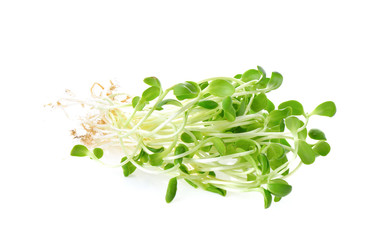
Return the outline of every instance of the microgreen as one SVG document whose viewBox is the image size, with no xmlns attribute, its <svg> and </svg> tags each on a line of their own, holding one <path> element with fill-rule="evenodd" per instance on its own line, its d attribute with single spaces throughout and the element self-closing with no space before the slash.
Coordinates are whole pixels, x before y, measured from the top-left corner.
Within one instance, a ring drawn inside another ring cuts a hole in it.
<svg viewBox="0 0 391 240">
<path fill-rule="evenodd" d="M 280 87 L 283 81 L 282 75 L 275 71 L 268 77 L 264 69 L 260 66 L 233 77 L 218 77 L 206 79 L 199 82 L 185 81 L 164 90 L 159 80 L 155 77 L 148 77 L 143 80 L 147 86 L 141 95 L 132 97 L 111 88 L 106 94 L 96 95 L 86 103 L 77 98 L 76 102 L 91 106 L 94 112 L 86 117 L 83 126 L 87 133 L 76 137 L 85 145 L 77 144 L 71 150 L 71 156 L 87 157 L 105 164 L 102 160 L 104 154 L 103 149 L 122 149 L 124 156 L 116 166 L 121 166 L 124 176 L 129 176 L 137 169 L 144 172 L 169 176 L 166 197 L 166 203 L 173 201 L 177 191 L 178 182 L 186 182 L 193 187 L 225 196 L 227 191 L 260 192 L 264 198 L 264 207 L 269 208 L 273 201 L 278 202 L 292 191 L 292 186 L 285 179 L 302 166 L 313 164 L 318 157 L 325 156 L 331 151 L 323 131 L 313 128 L 307 131 L 309 120 L 313 115 L 332 117 L 337 112 L 334 102 L 327 101 L 319 105 L 310 113 L 305 112 L 302 104 L 295 99 L 276 104 L 269 98 L 268 93 Z M 116 98 L 122 95 L 128 98 Z"/>
</svg>

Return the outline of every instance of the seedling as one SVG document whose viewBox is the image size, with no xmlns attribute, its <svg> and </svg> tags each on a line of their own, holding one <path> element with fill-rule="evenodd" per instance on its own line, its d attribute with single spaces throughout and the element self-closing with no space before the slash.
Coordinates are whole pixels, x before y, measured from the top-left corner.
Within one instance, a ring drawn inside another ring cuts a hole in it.
<svg viewBox="0 0 391 240">
<path fill-rule="evenodd" d="M 166 194 L 167 204 L 176 196 L 178 181 L 183 180 L 193 187 L 226 196 L 227 191 L 252 192 L 260 192 L 264 197 L 264 207 L 269 208 L 273 201 L 278 202 L 292 191 L 292 187 L 285 180 L 304 164 L 309 165 L 314 163 L 317 157 L 326 155 L 331 151 L 324 132 L 318 129 L 307 130 L 309 119 L 315 115 L 331 117 L 336 113 L 336 106 L 331 100 L 320 104 L 310 113 L 305 112 L 303 105 L 294 99 L 276 105 L 266 95 L 281 86 L 283 78 L 280 73 L 274 72 L 268 78 L 264 69 L 258 66 L 234 77 L 218 77 L 206 79 L 199 82 L 186 81 L 164 90 L 159 80 L 155 77 L 144 78 L 144 82 L 149 87 L 139 96 L 131 96 L 126 93 L 119 92 L 113 84 L 109 90 L 86 101 L 75 100 L 79 103 L 90 107 L 96 112 L 84 119 L 83 126 L 87 133 L 78 137 L 84 145 L 75 145 L 71 152 L 71 156 L 88 157 L 102 163 L 103 149 L 121 148 L 124 156 L 116 166 L 121 166 L 126 177 L 132 174 L 136 169 L 149 173 L 166 175 L 170 177 Z"/>
</svg>

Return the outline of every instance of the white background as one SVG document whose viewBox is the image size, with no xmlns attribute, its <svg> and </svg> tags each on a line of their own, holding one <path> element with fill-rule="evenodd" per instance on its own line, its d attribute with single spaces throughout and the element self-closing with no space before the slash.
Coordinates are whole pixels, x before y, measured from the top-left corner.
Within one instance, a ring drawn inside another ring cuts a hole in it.
<svg viewBox="0 0 391 240">
<path fill-rule="evenodd" d="M 0 180 L 0 239 L 164 239 L 243 239 L 247 238 L 264 239 L 355 239 L 390 239 L 389 227 L 391 210 L 390 203 L 390 88 L 391 38 L 389 34 L 391 18 L 387 1 L 234 1 L 67 1 L 1 1 L 0 6 L 1 153 Z M 300 100 L 308 112 L 323 101 L 334 100 L 338 110 L 334 118 L 314 117 L 311 126 L 323 129 L 332 147 L 330 155 L 300 169 L 289 181 L 293 186 L 293 193 L 267 210 L 263 210 L 263 197 L 256 193 L 229 194 L 225 199 L 218 195 L 193 189 L 183 182 L 179 183 L 177 196 L 171 205 L 165 204 L 164 197 L 168 178 L 164 176 L 151 176 L 137 171 L 133 176 L 124 179 L 121 169 L 108 168 L 87 159 L 69 158 L 69 151 L 76 142 L 68 135 L 72 126 L 61 111 L 49 111 L 42 106 L 62 96 L 66 88 L 85 95 L 93 82 L 115 80 L 132 94 L 140 94 L 143 88 L 142 79 L 148 76 L 157 76 L 165 87 L 188 80 L 196 81 L 215 76 L 233 76 L 257 65 L 263 66 L 267 72 L 278 71 L 284 75 L 283 86 L 269 97 L 277 103 L 292 99 Z"/>
</svg>

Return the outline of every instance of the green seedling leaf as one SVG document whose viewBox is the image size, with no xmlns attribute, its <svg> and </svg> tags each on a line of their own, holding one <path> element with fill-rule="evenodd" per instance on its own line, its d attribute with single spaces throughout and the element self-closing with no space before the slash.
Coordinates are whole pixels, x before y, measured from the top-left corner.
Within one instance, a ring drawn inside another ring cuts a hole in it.
<svg viewBox="0 0 391 240">
<path fill-rule="evenodd" d="M 159 80 L 157 79 L 159 78 L 153 77 L 148 77 L 144 79 L 144 83 L 148 84 L 146 85 L 154 86 L 160 88 L 161 88 L 161 84 Z"/>
<path fill-rule="evenodd" d="M 254 97 L 253 101 L 251 105 L 251 109 L 255 112 L 258 112 L 266 108 L 268 104 L 268 100 L 265 94 L 263 93 L 261 93 Z"/>
<path fill-rule="evenodd" d="M 242 75 L 243 74 L 237 74 L 233 77 L 236 79 L 241 79 Z"/>
<path fill-rule="evenodd" d="M 202 100 L 198 102 L 198 105 L 204 108 L 209 109 L 213 109 L 217 107 L 218 107 L 218 103 L 214 102 L 216 101 L 210 100 Z"/>
<path fill-rule="evenodd" d="M 290 107 L 288 107 L 283 109 L 277 110 L 275 110 L 271 111 L 268 117 L 269 121 L 270 124 L 275 125 L 277 123 L 279 124 L 281 120 L 286 118 L 291 115 L 292 111 Z"/>
<path fill-rule="evenodd" d="M 244 114 L 246 110 L 247 105 L 247 101 L 244 99 L 240 101 L 240 105 L 238 107 L 236 111 L 236 116 L 240 116 L 244 115 Z"/>
<path fill-rule="evenodd" d="M 161 153 L 157 153 L 149 155 L 149 162 L 151 165 L 152 166 L 161 166 L 163 163 L 163 157 Z"/>
<path fill-rule="evenodd" d="M 177 178 L 175 177 L 170 179 L 168 185 L 165 200 L 166 198 L 166 202 L 169 203 L 174 199 L 177 191 Z"/>
<path fill-rule="evenodd" d="M 273 143 L 269 145 L 266 152 L 267 156 L 268 159 L 272 161 L 273 160 L 281 158 L 284 154 L 285 152 L 284 148 L 280 145 L 275 143 Z"/>
<path fill-rule="evenodd" d="M 175 166 L 173 163 L 169 163 L 164 166 L 164 170 L 167 170 Z"/>
<path fill-rule="evenodd" d="M 278 197 L 283 197 L 288 195 L 292 190 L 292 186 L 288 184 L 285 180 L 281 179 L 273 179 L 275 180 L 271 180 L 267 185 L 268 190 L 275 196 Z"/>
<path fill-rule="evenodd" d="M 135 96 L 134 98 L 133 96 L 132 103 L 132 107 L 135 108 L 136 108 L 137 105 L 140 99 L 140 97 L 139 96 Z"/>
<path fill-rule="evenodd" d="M 180 164 L 179 168 L 183 173 L 188 174 L 189 174 L 189 171 L 187 167 L 185 166 L 187 165 L 181 164 Z"/>
<path fill-rule="evenodd" d="M 315 160 L 315 158 L 316 156 L 314 151 L 308 143 L 302 140 L 299 140 L 298 143 L 298 154 L 300 158 L 303 163 L 308 165 L 313 163 Z"/>
<path fill-rule="evenodd" d="M 102 158 L 104 153 L 103 149 L 99 148 L 94 148 L 93 151 L 93 153 L 97 159 L 98 159 Z"/>
<path fill-rule="evenodd" d="M 330 101 L 325 101 L 327 102 L 322 103 L 316 107 L 314 111 L 310 114 L 312 115 L 316 115 L 325 116 L 331 117 L 335 115 L 336 111 L 336 106 L 334 102 Z"/>
<path fill-rule="evenodd" d="M 156 153 L 160 153 L 164 151 L 164 147 L 156 148 L 154 148 L 146 146 L 146 148 L 150 150 L 151 152 Z"/>
<path fill-rule="evenodd" d="M 254 69 L 249 69 L 251 70 L 248 70 L 244 73 L 243 74 L 241 78 L 243 82 L 248 82 L 252 80 L 258 80 L 260 79 L 262 75 L 258 70 Z"/>
<path fill-rule="evenodd" d="M 179 100 L 190 99 L 195 98 L 199 95 L 200 91 L 200 88 L 198 84 L 194 82 L 190 81 L 186 81 L 185 83 L 181 83 L 174 86 L 173 89 L 174 94 L 177 98 Z"/>
<path fill-rule="evenodd" d="M 297 134 L 297 130 L 302 126 L 305 124 L 297 118 L 298 117 L 290 116 L 285 120 L 285 121 L 286 127 L 295 135 Z"/>
<path fill-rule="evenodd" d="M 138 101 L 138 102 L 135 108 L 135 110 L 140 111 L 145 107 L 146 103 L 146 99 L 142 98 Z"/>
<path fill-rule="evenodd" d="M 215 96 L 222 97 L 231 96 L 235 91 L 235 89 L 232 84 L 225 80 L 219 79 L 215 80 L 213 80 L 209 85 L 208 89 L 211 94 Z"/>
<path fill-rule="evenodd" d="M 264 208 L 266 209 L 270 207 L 272 202 L 272 196 L 269 190 L 265 189 L 261 187 L 262 191 L 263 190 L 262 194 L 263 192 L 264 200 Z"/>
<path fill-rule="evenodd" d="M 174 99 L 166 99 L 162 101 L 157 104 L 156 109 L 157 110 L 163 110 L 162 106 L 167 105 L 172 105 L 180 107 L 182 107 L 182 104 L 178 101 Z"/>
<path fill-rule="evenodd" d="M 185 178 L 184 180 L 190 185 L 195 188 L 198 188 L 198 185 L 197 185 L 193 182 L 190 180 Z"/>
<path fill-rule="evenodd" d="M 319 141 L 318 144 L 317 142 L 313 148 L 314 151 L 318 154 L 322 156 L 326 156 L 330 151 L 331 147 L 330 146 L 327 142 L 323 141 Z"/>
<path fill-rule="evenodd" d="M 274 197 L 274 202 L 279 202 L 281 199 L 281 197 Z"/>
<path fill-rule="evenodd" d="M 257 159 L 260 164 L 260 168 L 262 175 L 266 175 L 266 174 L 270 173 L 270 167 L 269 162 L 266 156 L 267 155 L 261 154 L 260 153 L 257 157 Z"/>
<path fill-rule="evenodd" d="M 174 155 L 178 155 L 186 152 L 189 150 L 187 146 L 183 144 L 180 144 L 175 148 Z M 182 164 L 183 158 L 178 158 L 176 159 L 175 160 L 175 164 Z"/>
<path fill-rule="evenodd" d="M 322 130 L 316 129 L 312 129 L 308 132 L 308 136 L 313 139 L 318 140 L 326 140 L 326 136 L 325 136 L 324 132 L 320 131 Z"/>
<path fill-rule="evenodd" d="M 292 115 L 302 115 L 304 114 L 304 110 L 302 104 L 299 102 L 294 100 L 290 100 L 282 103 L 278 106 L 278 109 L 283 109 L 287 107 L 291 107 L 292 111 Z"/>
<path fill-rule="evenodd" d="M 256 176 L 255 174 L 249 173 L 251 174 L 247 174 L 247 181 L 255 181 L 257 177 Z"/>
<path fill-rule="evenodd" d="M 160 88 L 158 87 L 153 86 L 151 87 L 150 87 L 143 92 L 142 97 L 144 99 L 147 101 L 151 101 L 158 97 L 160 94 Z"/>
<path fill-rule="evenodd" d="M 288 161 L 288 160 L 285 154 L 284 154 L 279 158 L 275 159 L 271 159 L 269 160 L 270 168 L 273 170 L 277 169 L 279 167 Z"/>
<path fill-rule="evenodd" d="M 209 83 L 207 82 L 202 82 L 204 83 L 200 83 L 199 86 L 201 90 L 202 90 L 209 86 Z"/>
<path fill-rule="evenodd" d="M 244 151 L 248 151 L 256 148 L 256 146 L 254 142 L 254 141 L 247 139 L 238 139 L 235 143 L 235 147 L 238 148 L 242 149 Z"/>
<path fill-rule="evenodd" d="M 232 104 L 232 100 L 230 96 L 228 96 L 224 98 L 222 102 L 222 107 L 224 111 L 224 116 L 228 121 L 233 122 L 236 118 L 236 112 Z"/>
<path fill-rule="evenodd" d="M 305 127 L 303 130 L 298 133 L 298 138 L 302 140 L 306 140 L 307 134 L 307 130 Z"/>
<path fill-rule="evenodd" d="M 216 177 L 216 173 L 213 171 L 209 171 L 208 174 L 208 176 L 215 177 Z"/>
<path fill-rule="evenodd" d="M 211 139 L 210 137 L 210 140 L 213 144 L 216 149 L 219 153 L 221 155 L 225 155 L 226 153 L 226 147 L 222 139 L 216 137 L 212 137 Z"/>
<path fill-rule="evenodd" d="M 203 138 L 203 136 L 201 132 L 199 131 L 191 131 L 194 136 L 195 136 L 197 140 L 202 140 Z"/>
<path fill-rule="evenodd" d="M 265 109 L 266 109 L 266 111 L 270 113 L 271 112 L 275 109 L 275 105 L 272 103 L 274 102 L 272 102 L 268 99 L 267 101 L 267 105 Z"/>
<path fill-rule="evenodd" d="M 270 79 L 268 82 L 267 87 L 270 90 L 274 90 L 280 87 L 283 81 L 283 77 L 280 73 L 276 72 L 272 72 Z"/>
<path fill-rule="evenodd" d="M 258 65 L 257 68 L 260 73 L 261 73 L 262 79 L 266 78 L 266 72 L 262 67 Z"/>
<path fill-rule="evenodd" d="M 209 184 L 205 189 L 206 191 L 210 191 L 211 192 L 216 193 L 222 196 L 226 196 L 226 190 L 219 188 L 211 184 Z"/>
<path fill-rule="evenodd" d="M 82 157 L 87 156 L 91 156 L 91 153 L 86 146 L 82 145 L 75 145 L 72 149 L 70 155 L 73 156 Z"/>
<path fill-rule="evenodd" d="M 123 173 L 125 177 L 127 177 L 131 174 L 136 170 L 136 168 L 130 161 L 126 163 L 127 164 L 122 165 Z M 121 163 L 127 160 L 127 157 L 126 156 L 121 159 Z"/>
<path fill-rule="evenodd" d="M 185 132 L 181 134 L 181 140 L 186 143 L 193 143 L 194 141 L 194 140 L 191 135 Z"/>
</svg>

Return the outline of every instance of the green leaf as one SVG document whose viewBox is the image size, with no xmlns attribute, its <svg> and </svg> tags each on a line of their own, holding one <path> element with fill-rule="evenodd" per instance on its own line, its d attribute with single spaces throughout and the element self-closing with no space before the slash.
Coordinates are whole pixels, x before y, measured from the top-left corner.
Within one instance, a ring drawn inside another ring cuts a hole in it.
<svg viewBox="0 0 391 240">
<path fill-rule="evenodd" d="M 267 85 L 267 88 L 270 90 L 274 90 L 280 87 L 282 83 L 283 79 L 282 75 L 280 73 L 276 72 L 272 72 L 270 79 Z"/>
<path fill-rule="evenodd" d="M 190 134 L 189 136 L 189 134 L 185 132 L 181 134 L 181 140 L 186 143 L 193 143 L 194 141 L 194 140 Z"/>
<path fill-rule="evenodd" d="M 138 101 L 138 102 L 135 107 L 135 110 L 140 111 L 145 107 L 146 103 L 146 99 L 142 98 Z"/>
<path fill-rule="evenodd" d="M 149 157 L 149 162 L 151 166 L 161 166 L 163 163 L 163 157 L 161 153 L 156 153 L 154 154 L 150 154 Z"/>
<path fill-rule="evenodd" d="M 230 96 L 228 96 L 224 98 L 222 102 L 222 107 L 224 111 L 224 116 L 228 121 L 233 122 L 236 118 L 236 113 L 234 108 L 232 104 L 232 100 Z"/>
<path fill-rule="evenodd" d="M 164 147 L 157 148 L 153 148 L 148 146 L 145 147 L 151 151 L 151 152 L 156 153 L 160 153 L 164 151 Z"/>
<path fill-rule="evenodd" d="M 243 150 L 244 151 L 248 151 L 256 148 L 256 146 L 254 142 L 254 141 L 248 139 L 242 138 L 244 139 L 240 139 L 236 140 L 234 144 L 235 144 L 235 148 L 239 148 Z"/>
<path fill-rule="evenodd" d="M 242 79 L 243 82 L 248 82 L 252 80 L 258 80 L 260 79 L 262 74 L 257 70 L 255 69 L 249 69 L 251 70 L 247 70 L 244 74 L 243 72 Z"/>
<path fill-rule="evenodd" d="M 213 137 L 209 139 L 213 144 L 216 149 L 219 153 L 221 155 L 225 155 L 226 153 L 226 147 L 224 143 L 221 138 L 215 137 Z"/>
<path fill-rule="evenodd" d="M 278 168 L 288 161 L 288 160 L 285 154 L 283 154 L 280 158 L 270 159 L 269 160 L 270 167 L 273 171 L 274 170 Z"/>
<path fill-rule="evenodd" d="M 258 89 L 264 89 L 268 86 L 270 79 L 271 78 L 265 78 L 267 77 L 263 78 L 259 81 L 257 82 L 256 87 Z"/>
<path fill-rule="evenodd" d="M 132 103 L 132 107 L 135 108 L 136 108 L 137 105 L 140 99 L 140 97 L 139 96 L 135 96 L 134 98 L 133 96 Z"/>
<path fill-rule="evenodd" d="M 125 177 L 127 177 L 131 174 L 136 170 L 136 168 L 130 161 L 126 163 L 127 164 L 122 165 L 123 173 Z M 121 163 L 127 160 L 127 157 L 126 156 L 121 159 Z"/>
<path fill-rule="evenodd" d="M 215 80 L 213 80 L 209 85 L 208 89 L 211 94 L 216 96 L 221 97 L 231 96 L 235 91 L 235 89 L 232 84 L 225 80 L 219 79 Z"/>
<path fill-rule="evenodd" d="M 287 107 L 291 107 L 292 109 L 292 115 L 302 115 L 304 114 L 304 110 L 302 104 L 299 102 L 294 100 L 290 100 L 282 103 L 278 106 L 278 109 L 283 109 Z"/>
<path fill-rule="evenodd" d="M 156 110 L 163 110 L 162 106 L 167 105 L 172 105 L 180 107 L 182 107 L 182 104 L 178 101 L 174 99 L 166 99 L 164 100 L 159 102 L 156 107 Z"/>
<path fill-rule="evenodd" d="M 298 143 L 298 154 L 301 159 L 301 160 L 303 163 L 308 165 L 313 163 L 315 160 L 315 158 L 316 156 L 314 151 L 308 143 L 302 140 L 299 140 Z"/>
<path fill-rule="evenodd" d="M 148 77 L 144 79 L 144 83 L 148 84 L 146 85 L 154 86 L 160 88 L 161 88 L 161 84 L 159 80 L 157 79 L 159 78 L 153 77 Z"/>
<path fill-rule="evenodd" d="M 226 196 L 226 190 L 219 188 L 211 184 L 210 184 L 204 189 L 207 191 L 211 192 L 216 193 L 222 196 Z"/>
<path fill-rule="evenodd" d="M 143 98 L 147 101 L 151 101 L 156 98 L 160 95 L 160 88 L 158 87 L 153 86 L 151 87 L 150 87 L 143 92 L 142 97 Z"/>
<path fill-rule="evenodd" d="M 292 186 L 288 184 L 285 180 L 281 179 L 273 179 L 275 180 L 271 180 L 267 185 L 268 190 L 275 196 L 278 197 L 283 197 L 288 195 L 292 190 Z"/>
<path fill-rule="evenodd" d="M 314 151 L 318 154 L 322 156 L 325 156 L 330 152 L 331 148 L 329 144 L 327 142 L 323 141 L 319 141 L 318 144 L 317 142 L 313 148 Z"/>
<path fill-rule="evenodd" d="M 331 117 L 335 115 L 336 111 L 336 106 L 334 102 L 330 101 L 325 101 L 327 102 L 322 103 L 316 107 L 314 111 L 310 114 L 312 115 L 316 115 L 325 116 Z"/>
<path fill-rule="evenodd" d="M 268 117 L 269 121 L 272 125 L 276 125 L 274 124 L 277 123 L 279 124 L 281 119 L 288 118 L 286 117 L 290 116 L 292 111 L 290 107 L 288 107 L 283 109 L 277 110 L 275 110 L 271 111 Z"/>
<path fill-rule="evenodd" d="M 173 163 L 169 163 L 164 166 L 164 170 L 167 170 L 175 166 Z"/>
<path fill-rule="evenodd" d="M 251 109 L 255 112 L 258 112 L 266 108 L 268 103 L 268 100 L 265 94 L 263 93 L 260 94 L 254 97 L 253 101 L 251 105 Z"/>
<path fill-rule="evenodd" d="M 169 203 L 174 199 L 177 191 L 177 178 L 175 177 L 170 179 L 168 185 L 165 200 L 166 198 L 166 202 Z"/>
<path fill-rule="evenodd" d="M 298 138 L 302 140 L 306 140 L 307 134 L 307 128 L 304 128 L 303 130 L 298 133 Z"/>
<path fill-rule="evenodd" d="M 204 108 L 209 109 L 213 109 L 217 107 L 218 107 L 218 103 L 214 102 L 216 101 L 210 100 L 202 100 L 198 102 L 198 105 Z"/>
<path fill-rule="evenodd" d="M 275 197 L 274 200 L 274 202 L 279 202 L 281 199 L 281 197 Z"/>
<path fill-rule="evenodd" d="M 200 88 L 198 84 L 194 82 L 190 81 L 186 81 L 185 83 L 181 83 L 174 86 L 173 89 L 174 94 L 177 98 L 179 100 L 190 99 L 195 98 L 199 95 L 200 91 Z"/>
<path fill-rule="evenodd" d="M 265 109 L 268 111 L 266 112 L 270 112 L 269 113 L 275 109 L 275 105 L 272 103 L 274 102 L 272 102 L 268 99 L 267 105 Z"/>
<path fill-rule="evenodd" d="M 187 165 L 181 164 L 180 164 L 179 168 L 183 173 L 188 174 L 189 174 L 189 171 L 187 167 L 185 166 Z"/>
<path fill-rule="evenodd" d="M 304 125 L 304 123 L 296 117 L 292 116 L 289 116 L 289 117 L 285 119 L 285 123 L 287 128 L 295 135 L 297 135 L 297 130 Z"/>
<path fill-rule="evenodd" d="M 82 157 L 86 156 L 90 156 L 91 154 L 91 153 L 86 146 L 82 145 L 75 145 L 72 149 L 70 155 L 73 156 Z"/>
<path fill-rule="evenodd" d="M 264 208 L 266 209 L 270 207 L 272 202 L 272 196 L 269 190 L 267 190 L 261 187 L 262 191 L 263 189 L 264 203 Z"/>
<path fill-rule="evenodd" d="M 262 77 L 262 79 L 266 78 L 266 72 L 262 67 L 258 65 L 257 68 L 260 73 L 261 73 Z"/>
<path fill-rule="evenodd" d="M 326 140 L 326 138 L 324 132 L 320 131 L 322 130 L 316 129 L 311 129 L 308 134 L 309 137 L 316 140 Z"/>
<path fill-rule="evenodd" d="M 262 175 L 266 175 L 266 174 L 270 173 L 270 167 L 269 162 L 266 156 L 267 155 L 261 154 L 260 153 L 257 157 L 258 162 L 259 162 L 261 167 L 261 171 Z"/>
<path fill-rule="evenodd" d="M 175 148 L 174 155 L 178 155 L 186 152 L 189 150 L 187 146 L 183 144 L 180 144 Z M 182 158 L 178 158 L 174 160 L 175 164 L 182 164 L 183 158 L 181 157 Z"/>
<path fill-rule="evenodd" d="M 190 180 L 185 178 L 184 180 L 190 185 L 195 188 L 198 188 L 198 185 L 197 185 L 193 182 Z"/>
<path fill-rule="evenodd" d="M 240 116 L 244 115 L 245 111 L 246 111 L 247 103 L 246 99 L 242 99 L 240 102 L 240 104 L 236 111 L 236 116 Z"/>
<path fill-rule="evenodd" d="M 241 79 L 242 75 L 243 74 L 237 74 L 233 77 L 236 79 Z"/>
<path fill-rule="evenodd" d="M 186 152 L 189 150 L 187 146 L 183 144 L 177 144 L 179 145 L 175 148 L 174 155 L 178 155 Z"/>
<path fill-rule="evenodd" d="M 247 175 L 247 181 L 252 181 L 256 180 L 256 175 L 252 173 L 248 174 Z"/>
<path fill-rule="evenodd" d="M 208 176 L 215 177 L 216 177 L 216 173 L 213 171 L 209 171 L 208 174 Z"/>
<path fill-rule="evenodd" d="M 206 89 L 204 88 L 208 87 L 209 83 L 207 82 L 202 82 L 204 83 L 200 83 L 199 86 L 201 90 Z"/>
<path fill-rule="evenodd" d="M 102 158 L 104 153 L 103 150 L 104 149 L 98 148 L 94 148 L 93 151 L 93 153 L 97 159 L 98 159 Z"/>
<path fill-rule="evenodd" d="M 269 145 L 266 152 L 267 156 L 268 159 L 272 161 L 273 160 L 277 159 L 283 156 L 285 152 L 284 148 L 280 145 L 275 143 L 273 143 Z"/>
</svg>

